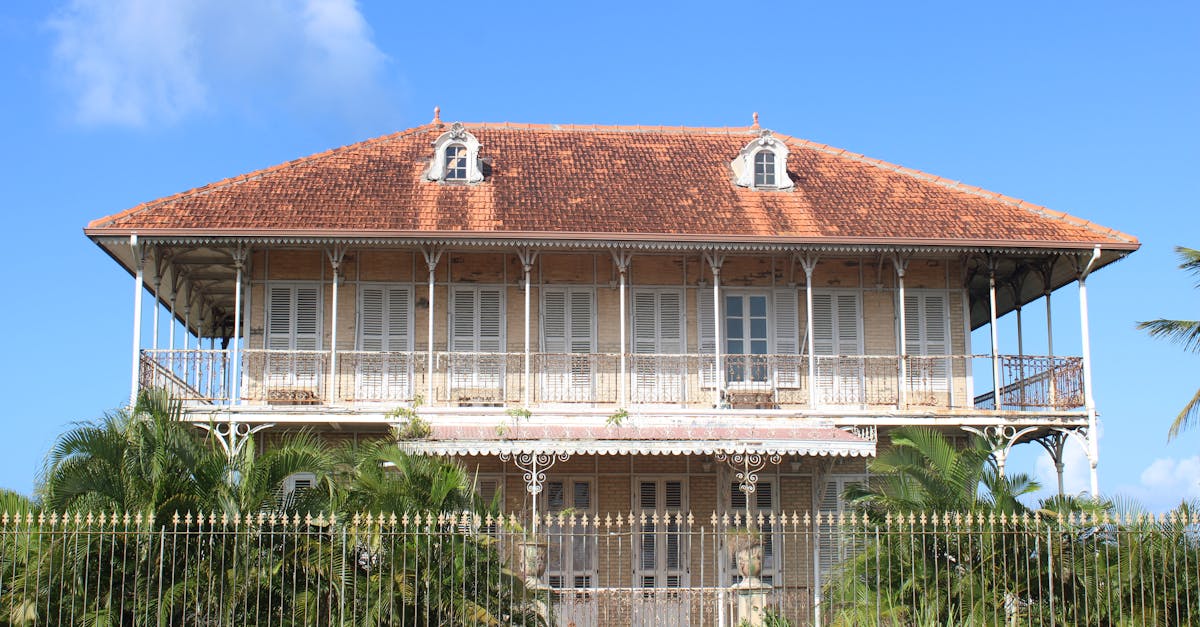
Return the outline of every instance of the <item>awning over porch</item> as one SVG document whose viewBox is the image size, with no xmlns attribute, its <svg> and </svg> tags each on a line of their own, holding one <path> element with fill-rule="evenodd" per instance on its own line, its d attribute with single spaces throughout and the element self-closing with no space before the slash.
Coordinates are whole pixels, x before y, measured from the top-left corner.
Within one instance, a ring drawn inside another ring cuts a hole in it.
<svg viewBox="0 0 1200 627">
<path fill-rule="evenodd" d="M 829 426 L 740 425 L 736 426 L 688 425 L 633 425 L 611 426 L 575 425 L 457 425 L 435 425 L 427 438 L 399 442 L 400 448 L 415 454 L 446 456 L 482 455 L 493 456 L 526 455 L 729 455 L 871 457 L 876 454 L 876 442 L 840 428 Z"/>
</svg>

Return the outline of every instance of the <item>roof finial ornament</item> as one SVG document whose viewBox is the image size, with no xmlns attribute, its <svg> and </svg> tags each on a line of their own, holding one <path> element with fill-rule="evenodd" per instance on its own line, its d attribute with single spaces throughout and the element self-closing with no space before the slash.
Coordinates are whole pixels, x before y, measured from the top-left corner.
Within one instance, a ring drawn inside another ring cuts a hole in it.
<svg viewBox="0 0 1200 627">
<path fill-rule="evenodd" d="M 760 128 L 759 121 L 759 116 L 758 112 L 753 112 L 753 123 L 752 128 L 756 129 Z"/>
<path fill-rule="evenodd" d="M 440 118 L 440 106 L 434 106 L 434 117 L 432 123 L 436 125 L 441 126 L 442 122 Z"/>
</svg>

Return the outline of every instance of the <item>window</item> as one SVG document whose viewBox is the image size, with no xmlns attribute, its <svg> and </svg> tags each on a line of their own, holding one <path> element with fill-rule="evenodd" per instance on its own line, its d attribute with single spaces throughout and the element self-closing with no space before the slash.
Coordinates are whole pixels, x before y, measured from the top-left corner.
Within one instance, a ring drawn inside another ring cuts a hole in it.
<svg viewBox="0 0 1200 627">
<path fill-rule="evenodd" d="M 316 283 L 271 283 L 267 289 L 267 302 L 265 347 L 268 351 L 264 371 L 269 396 L 279 394 L 281 398 L 298 398 L 294 395 L 301 392 L 308 401 L 319 393 L 319 383 L 323 372 L 322 356 L 316 354 L 321 348 L 321 286 Z"/>
<path fill-rule="evenodd" d="M 635 402 L 648 403 L 677 403 L 683 400 L 685 376 L 685 361 L 680 355 L 685 352 L 684 346 L 686 325 L 683 316 L 685 299 L 682 290 L 634 289 L 632 295 L 632 342 L 634 383 L 633 398 Z"/>
<path fill-rule="evenodd" d="M 776 184 L 775 161 L 775 153 L 769 150 L 761 150 L 755 154 L 754 165 L 754 183 L 755 187 L 774 187 Z"/>
<path fill-rule="evenodd" d="M 449 130 L 441 135 L 433 143 L 433 155 L 425 178 L 430 181 L 457 183 L 477 183 L 484 180 L 483 167 L 479 155 L 481 144 L 461 123 L 455 123 Z"/>
<path fill-rule="evenodd" d="M 557 589 L 570 588 L 589 588 L 595 585 L 597 561 L 595 533 L 582 524 L 582 517 L 587 516 L 589 520 L 594 517 L 593 482 L 592 478 L 551 479 L 545 483 L 543 495 L 545 511 L 553 517 L 546 531 L 549 545 L 546 576 L 550 586 Z M 570 524 L 573 516 L 576 524 Z"/>
<path fill-rule="evenodd" d="M 641 523 L 635 546 L 635 585 L 647 588 L 678 588 L 686 586 L 686 567 L 688 560 L 686 537 L 682 531 L 680 523 L 686 506 L 685 483 L 678 479 L 637 479 L 636 484 L 636 511 L 640 518 L 644 513 L 646 520 Z M 655 513 L 659 517 L 655 523 Z"/>
<path fill-rule="evenodd" d="M 780 516 L 775 482 L 768 479 L 760 479 L 755 484 L 755 491 L 749 495 L 741 489 L 741 484 L 735 481 L 729 483 L 729 496 L 727 512 L 732 520 L 735 515 L 742 516 L 742 525 L 755 528 L 760 534 L 760 540 L 763 550 L 763 566 L 760 578 L 765 584 L 773 584 L 778 570 L 776 534 L 779 530 L 779 524 L 773 525 L 770 519 L 772 514 Z M 740 583 L 742 579 L 734 564 L 730 562 L 728 570 L 730 574 L 729 583 L 734 584 Z M 757 521 L 760 515 L 764 519 L 760 526 Z"/>
<path fill-rule="evenodd" d="M 450 306 L 450 382 L 456 398 L 460 403 L 493 403 L 500 402 L 504 377 L 505 356 L 502 352 L 505 343 L 503 323 L 504 288 L 454 286 L 451 291 Z"/>
<path fill-rule="evenodd" d="M 544 363 L 539 398 L 545 401 L 567 402 L 592 400 L 592 355 L 595 351 L 595 333 L 594 288 L 545 288 L 543 292 L 542 313 L 542 342 Z"/>
<path fill-rule="evenodd" d="M 845 490 L 852 485 L 866 485 L 868 481 L 866 475 L 830 475 L 825 478 L 823 489 L 818 496 L 819 500 L 817 504 L 818 566 L 820 574 L 824 577 L 837 565 L 861 551 L 864 543 L 861 538 L 856 538 L 838 524 L 837 518 L 848 510 L 843 495 Z M 831 513 L 834 517 L 832 523 L 829 517 Z"/>
<path fill-rule="evenodd" d="M 934 404 L 938 402 L 939 395 L 949 390 L 949 360 L 935 357 L 949 354 L 949 316 L 948 299 L 946 293 L 938 291 L 912 290 L 905 295 L 904 311 L 905 315 L 905 351 L 908 356 L 907 369 L 909 401 L 920 404 Z"/>
<path fill-rule="evenodd" d="M 865 402 L 864 378 L 865 362 L 862 356 L 861 305 L 859 292 L 846 290 L 813 290 L 813 336 L 817 378 L 814 388 L 818 403 L 827 405 L 858 404 Z"/>
<path fill-rule="evenodd" d="M 722 312 L 723 356 L 726 384 L 770 384 L 779 388 L 795 388 L 800 386 L 801 361 L 799 350 L 797 293 L 794 288 L 780 288 L 773 290 L 750 290 L 730 289 L 723 292 Z M 713 296 L 710 290 L 699 290 L 697 297 L 698 313 L 699 353 L 710 357 L 714 354 Z M 711 387 L 715 384 L 710 360 L 701 372 L 703 387 Z"/>
<path fill-rule="evenodd" d="M 409 287 L 380 284 L 362 284 L 359 289 L 358 330 L 358 347 L 356 379 L 356 398 L 362 400 L 406 400 L 411 392 L 412 367 L 411 348 L 411 291 Z"/>
<path fill-rule="evenodd" d="M 467 179 L 467 150 L 465 146 L 459 145 L 451 145 L 446 148 L 445 157 L 445 171 L 444 180 L 448 181 L 455 180 L 462 181 Z"/>
<path fill-rule="evenodd" d="M 280 504 L 283 510 L 288 510 L 296 507 L 300 498 L 308 491 L 316 486 L 316 474 L 309 472 L 298 472 L 287 476 L 283 480 L 281 500 Z"/>
<path fill-rule="evenodd" d="M 779 139 L 775 138 L 769 130 L 762 130 L 758 137 L 748 143 L 731 163 L 736 185 L 756 189 L 779 190 L 791 190 L 795 185 L 788 175 L 787 159 L 789 152 L 787 145 Z"/>
</svg>

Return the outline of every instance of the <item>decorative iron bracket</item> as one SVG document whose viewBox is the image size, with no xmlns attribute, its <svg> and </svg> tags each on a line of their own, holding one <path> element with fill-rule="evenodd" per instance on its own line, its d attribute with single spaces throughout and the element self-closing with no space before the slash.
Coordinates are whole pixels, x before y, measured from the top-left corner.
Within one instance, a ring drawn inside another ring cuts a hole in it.
<svg viewBox="0 0 1200 627">
<path fill-rule="evenodd" d="M 767 462 L 778 465 L 782 459 L 779 454 L 764 455 L 756 453 L 731 453 L 719 452 L 714 454 L 715 461 L 727 463 L 735 473 L 735 479 L 739 484 L 739 490 L 748 495 L 755 492 L 759 474 L 765 467 Z"/>
<path fill-rule="evenodd" d="M 265 429 L 275 426 L 274 423 L 265 423 L 251 427 L 249 424 L 232 421 L 216 422 L 208 424 L 197 424 L 196 426 L 207 431 L 213 435 L 222 449 L 230 459 L 237 457 L 243 450 L 247 440 L 256 433 Z"/>
<path fill-rule="evenodd" d="M 1000 476 L 1005 476 L 1007 459 L 1013 446 L 1024 436 L 1037 430 L 1037 427 L 1027 427 L 1019 429 L 1010 425 L 992 425 L 981 429 L 969 426 L 961 426 L 963 430 L 980 436 L 992 444 L 994 449 L 992 453 Z"/>
<path fill-rule="evenodd" d="M 517 468 L 522 471 L 527 491 L 531 495 L 535 497 L 541 493 L 546 477 L 546 471 L 559 461 L 566 462 L 570 457 L 570 453 L 549 453 L 545 452 L 537 453 L 523 452 L 519 453 L 499 453 L 499 459 L 504 462 L 513 461 Z"/>
</svg>

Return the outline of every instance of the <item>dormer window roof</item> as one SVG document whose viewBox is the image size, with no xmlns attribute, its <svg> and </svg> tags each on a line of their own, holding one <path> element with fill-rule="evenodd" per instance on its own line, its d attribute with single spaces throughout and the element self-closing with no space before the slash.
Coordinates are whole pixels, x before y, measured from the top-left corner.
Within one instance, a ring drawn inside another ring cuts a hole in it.
<svg viewBox="0 0 1200 627">
<path fill-rule="evenodd" d="M 426 180 L 452 183 L 476 183 L 484 180 L 481 162 L 479 158 L 480 142 L 460 123 L 454 123 L 449 130 L 441 135 L 433 142 L 434 154 L 426 176 Z"/>
<path fill-rule="evenodd" d="M 763 130 L 760 135 L 745 146 L 731 164 L 737 185 L 754 189 L 791 190 L 794 186 L 787 173 L 787 158 L 789 151 L 786 144 L 773 136 L 770 130 Z"/>
</svg>

